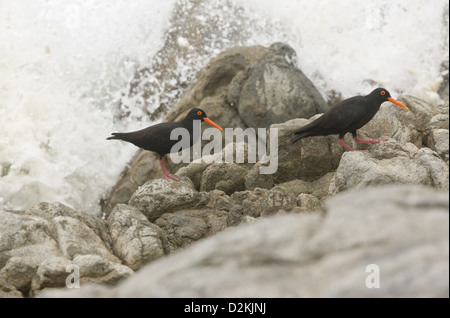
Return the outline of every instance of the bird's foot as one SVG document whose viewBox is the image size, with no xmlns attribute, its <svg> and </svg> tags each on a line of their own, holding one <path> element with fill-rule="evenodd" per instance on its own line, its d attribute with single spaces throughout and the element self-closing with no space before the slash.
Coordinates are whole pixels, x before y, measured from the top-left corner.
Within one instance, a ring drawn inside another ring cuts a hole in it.
<svg viewBox="0 0 450 318">
<path fill-rule="evenodd" d="M 357 150 L 352 148 L 346 144 L 345 143 L 343 140 L 344 139 L 339 139 L 339 144 L 345 148 L 346 149 L 350 151 L 365 152 L 370 152 L 367 150 Z"/>
<path fill-rule="evenodd" d="M 165 174 L 164 176 L 167 181 L 170 181 L 172 179 L 176 181 L 179 181 L 178 177 L 179 177 L 178 175 L 174 174 Z"/>
<path fill-rule="evenodd" d="M 366 140 L 360 139 L 357 137 L 354 138 L 355 142 L 360 143 L 373 144 L 380 143 L 378 142 L 389 140 L 389 138 L 382 138 L 374 140 Z"/>
</svg>

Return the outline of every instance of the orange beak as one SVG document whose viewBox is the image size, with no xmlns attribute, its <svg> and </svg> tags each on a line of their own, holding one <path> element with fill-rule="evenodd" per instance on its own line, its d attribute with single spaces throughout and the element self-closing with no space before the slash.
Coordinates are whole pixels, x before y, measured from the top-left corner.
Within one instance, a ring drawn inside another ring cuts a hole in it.
<svg viewBox="0 0 450 318">
<path fill-rule="evenodd" d="M 388 101 L 389 101 L 394 104 L 405 109 L 408 109 L 408 107 L 407 107 L 396 100 L 390 97 L 388 97 Z"/>
<path fill-rule="evenodd" d="M 210 125 L 220 130 L 224 130 L 221 127 L 209 119 L 205 117 L 206 118 L 203 118 L 204 121 Z"/>
</svg>

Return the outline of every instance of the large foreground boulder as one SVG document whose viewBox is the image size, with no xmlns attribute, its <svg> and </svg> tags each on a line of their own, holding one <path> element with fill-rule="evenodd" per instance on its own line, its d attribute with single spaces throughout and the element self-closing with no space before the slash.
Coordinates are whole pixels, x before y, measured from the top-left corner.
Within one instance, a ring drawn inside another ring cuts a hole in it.
<svg viewBox="0 0 450 318">
<path fill-rule="evenodd" d="M 345 192 L 327 200 L 323 214 L 304 213 L 293 215 L 279 215 L 221 232 L 180 252 L 156 261 L 113 288 L 85 285 L 77 290 L 55 290 L 42 293 L 42 297 L 252 297 L 449 297 L 449 203 L 448 194 L 421 186 L 385 186 Z"/>
</svg>

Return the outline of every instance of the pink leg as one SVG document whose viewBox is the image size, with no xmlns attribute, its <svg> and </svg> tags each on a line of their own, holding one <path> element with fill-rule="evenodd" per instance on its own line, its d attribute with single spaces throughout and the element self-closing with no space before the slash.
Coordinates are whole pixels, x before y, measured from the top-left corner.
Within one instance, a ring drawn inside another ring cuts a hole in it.
<svg viewBox="0 0 450 318">
<path fill-rule="evenodd" d="M 379 142 L 388 140 L 390 138 L 382 138 L 374 140 L 364 140 L 360 139 L 357 137 L 354 138 L 355 142 L 360 143 L 372 144 L 379 143 Z"/>
<path fill-rule="evenodd" d="M 343 140 L 344 139 L 339 139 L 339 144 L 342 146 L 346 149 L 350 151 L 366 152 L 370 152 L 367 150 L 356 150 L 350 147 L 346 144 L 345 143 Z"/>
<path fill-rule="evenodd" d="M 179 181 L 178 176 L 173 174 L 168 174 L 164 163 L 164 159 L 160 159 L 159 161 L 165 178 L 167 181 L 171 181 L 169 180 L 172 179 L 176 181 Z"/>
</svg>

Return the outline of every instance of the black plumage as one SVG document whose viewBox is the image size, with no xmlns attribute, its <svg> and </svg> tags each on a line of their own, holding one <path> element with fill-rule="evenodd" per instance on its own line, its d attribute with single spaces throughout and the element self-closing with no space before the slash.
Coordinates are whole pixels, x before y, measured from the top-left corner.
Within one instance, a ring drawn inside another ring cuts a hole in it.
<svg viewBox="0 0 450 318">
<path fill-rule="evenodd" d="M 403 108 L 408 109 L 408 108 L 391 97 L 389 92 L 383 88 L 377 88 L 369 94 L 365 96 L 355 96 L 344 100 L 338 104 L 332 107 L 320 117 L 314 121 L 302 127 L 293 133 L 297 136 L 293 139 L 293 143 L 303 138 L 313 136 L 323 136 L 339 134 L 339 143 L 348 150 L 353 151 L 355 150 L 344 143 L 343 138 L 349 131 L 353 136 L 356 142 L 363 143 L 377 143 L 388 139 L 365 140 L 359 139 L 357 135 L 357 130 L 369 122 L 375 115 L 378 111 L 382 103 L 389 101 Z"/>
<path fill-rule="evenodd" d="M 204 121 L 216 128 L 222 130 L 222 128 L 209 119 L 207 117 L 205 112 L 201 109 L 197 108 L 193 108 L 188 113 L 184 119 L 178 122 L 174 122 L 160 123 L 134 132 L 118 133 L 112 133 L 112 136 L 108 137 L 107 140 L 117 139 L 132 143 L 133 144 L 140 148 L 158 153 L 160 159 L 160 163 L 164 176 L 167 180 L 171 179 L 178 180 L 175 175 L 168 174 L 164 163 L 163 156 L 168 153 L 170 153 L 172 148 L 179 140 L 171 140 L 170 137 L 172 131 L 176 128 L 186 128 L 190 135 L 190 147 L 197 140 L 193 140 L 193 128 L 194 120 L 199 120 Z"/>
</svg>

